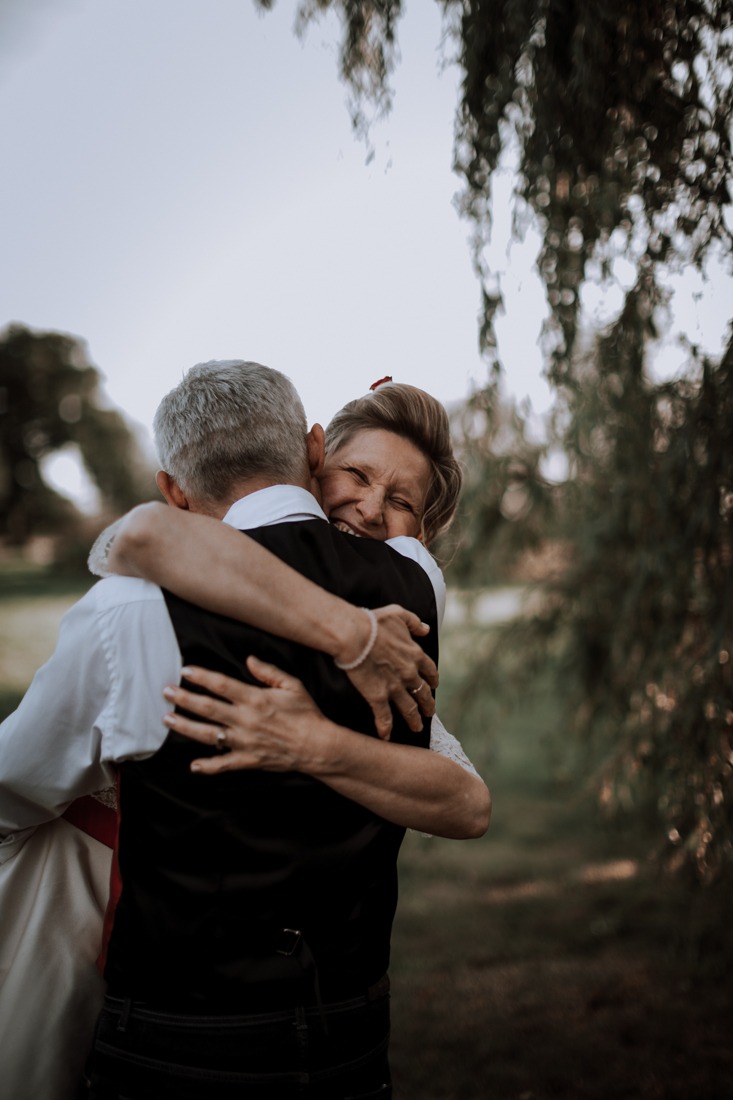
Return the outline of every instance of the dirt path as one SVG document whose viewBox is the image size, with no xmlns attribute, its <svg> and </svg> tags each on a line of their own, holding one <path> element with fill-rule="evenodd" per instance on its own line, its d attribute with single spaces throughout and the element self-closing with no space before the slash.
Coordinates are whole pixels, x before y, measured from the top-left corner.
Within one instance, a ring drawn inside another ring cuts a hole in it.
<svg viewBox="0 0 733 1100">
<path fill-rule="evenodd" d="M 733 1025 L 728 984 L 712 975 L 694 980 L 674 963 L 669 937 L 652 935 L 662 914 L 655 910 L 653 890 L 646 893 L 635 882 L 630 896 L 623 885 L 581 883 L 558 891 L 535 890 L 536 882 L 518 883 L 512 897 L 502 900 L 486 891 L 469 906 L 463 890 L 453 899 L 431 897 L 429 924 L 423 914 L 403 913 L 395 943 L 395 956 L 404 960 L 395 967 L 393 1064 L 399 1100 L 659 1100 L 725 1100 L 733 1095 Z"/>
<path fill-rule="evenodd" d="M 594 861 L 560 876 L 491 883 L 467 873 L 465 882 L 445 880 L 427 871 L 424 852 L 411 852 L 407 846 L 407 871 L 394 942 L 394 1036 L 392 1050 L 397 1100 L 726 1100 L 733 1096 L 733 1016 L 729 982 L 715 971 L 715 952 L 707 969 L 680 952 L 682 927 L 692 919 L 716 927 L 715 898 L 706 911 L 695 914 L 685 891 L 631 858 Z"/>
</svg>

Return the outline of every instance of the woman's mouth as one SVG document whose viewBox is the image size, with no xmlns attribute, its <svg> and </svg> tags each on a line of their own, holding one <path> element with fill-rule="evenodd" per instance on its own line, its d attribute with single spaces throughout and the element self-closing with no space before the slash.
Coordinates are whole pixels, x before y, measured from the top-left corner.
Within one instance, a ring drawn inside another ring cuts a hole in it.
<svg viewBox="0 0 733 1100">
<path fill-rule="evenodd" d="M 331 521 L 333 526 L 338 530 L 356 537 L 363 537 L 361 533 L 356 530 L 345 521 L 339 519 Z"/>
</svg>

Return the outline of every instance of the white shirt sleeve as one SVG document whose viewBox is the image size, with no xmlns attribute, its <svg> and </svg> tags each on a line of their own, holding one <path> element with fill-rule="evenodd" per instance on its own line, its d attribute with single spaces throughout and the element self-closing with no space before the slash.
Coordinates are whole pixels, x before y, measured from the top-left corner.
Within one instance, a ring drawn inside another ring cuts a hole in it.
<svg viewBox="0 0 733 1100">
<path fill-rule="evenodd" d="M 0 836 L 19 831 L 61 814 L 73 799 L 108 786 L 114 781 L 114 765 L 125 758 L 152 755 L 168 735 L 161 718 L 170 708 L 162 696 L 163 687 L 180 679 L 181 657 L 161 591 L 147 582 L 117 577 L 97 583 L 63 618 L 55 652 L 35 676 L 19 707 L 0 725 Z"/>
<path fill-rule="evenodd" d="M 446 596 L 446 587 L 442 571 L 433 557 L 419 540 L 408 536 L 399 536 L 387 540 L 387 544 L 404 556 L 409 558 L 418 563 L 428 575 L 434 588 L 438 620 L 438 626 L 442 625 L 445 608 Z"/>
</svg>

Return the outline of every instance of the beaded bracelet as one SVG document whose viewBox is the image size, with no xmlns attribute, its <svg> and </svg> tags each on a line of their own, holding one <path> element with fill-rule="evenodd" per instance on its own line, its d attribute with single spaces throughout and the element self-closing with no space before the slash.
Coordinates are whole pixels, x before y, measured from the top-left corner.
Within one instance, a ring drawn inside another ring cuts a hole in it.
<svg viewBox="0 0 733 1100">
<path fill-rule="evenodd" d="M 365 662 L 372 650 L 376 640 L 378 629 L 378 623 L 376 615 L 373 610 L 366 608 L 360 608 L 369 616 L 371 629 L 369 638 L 364 648 L 357 658 L 350 662 L 340 662 L 334 658 L 334 663 L 339 670 L 346 671 L 350 671 L 357 668 Z"/>
</svg>

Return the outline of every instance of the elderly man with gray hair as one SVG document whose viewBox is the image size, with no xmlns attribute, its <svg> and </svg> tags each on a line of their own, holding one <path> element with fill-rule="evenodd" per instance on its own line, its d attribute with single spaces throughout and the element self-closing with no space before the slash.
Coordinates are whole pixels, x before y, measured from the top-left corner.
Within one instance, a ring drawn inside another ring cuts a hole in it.
<svg viewBox="0 0 733 1100">
<path fill-rule="evenodd" d="M 405 830 L 307 774 L 256 770 L 201 776 L 190 769 L 202 747 L 165 728 L 163 688 L 185 679 L 186 667 L 195 663 L 255 684 L 245 662 L 251 653 L 298 677 L 330 720 L 373 735 L 374 716 L 343 670 L 390 664 L 390 646 L 404 658 L 406 625 L 429 624 L 413 662 L 402 661 L 404 683 L 434 679 L 437 648 L 434 592 L 425 570 L 380 542 L 351 538 L 329 524 L 318 503 L 315 476 L 323 461 L 323 431 L 307 428 L 299 397 L 286 377 L 259 364 L 232 361 L 199 365 L 162 401 L 154 423 L 162 465 L 157 484 L 171 505 L 223 519 L 332 594 L 334 613 L 322 622 L 322 651 L 204 610 L 138 578 L 110 577 L 97 584 L 66 616 L 56 652 L 0 732 L 0 836 L 36 826 L 60 813 L 76 797 L 119 782 L 120 825 L 118 851 L 122 887 L 107 948 L 107 994 L 88 1068 L 87 1095 L 97 1099 L 330 1097 L 391 1095 L 387 1055 L 389 1024 L 387 966 L 396 895 L 396 858 Z M 397 714 L 392 741 L 428 748 L 429 722 L 417 733 Z M 411 609 L 378 620 L 362 609 L 387 603 Z"/>
</svg>

